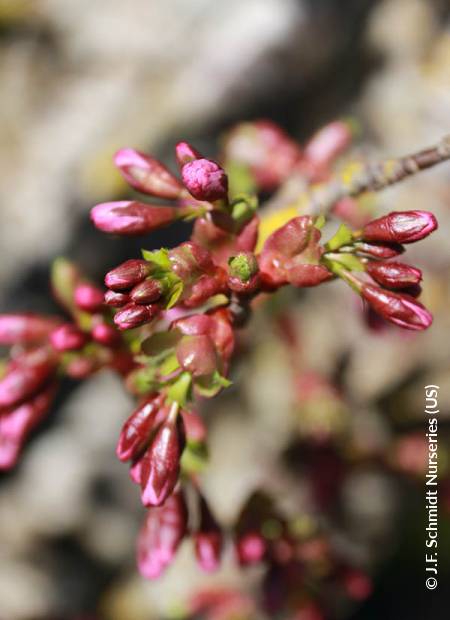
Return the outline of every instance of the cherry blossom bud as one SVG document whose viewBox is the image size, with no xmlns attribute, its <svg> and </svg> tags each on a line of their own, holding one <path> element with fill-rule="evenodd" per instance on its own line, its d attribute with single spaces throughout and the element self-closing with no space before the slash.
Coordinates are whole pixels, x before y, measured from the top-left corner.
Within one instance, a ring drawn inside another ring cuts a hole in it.
<svg viewBox="0 0 450 620">
<path fill-rule="evenodd" d="M 128 294 L 119 292 L 117 291 L 109 290 L 105 293 L 104 300 L 105 304 L 110 307 L 118 308 L 123 306 L 130 302 L 130 297 Z"/>
<path fill-rule="evenodd" d="M 164 291 L 163 283 L 156 279 L 149 278 L 138 284 L 131 290 L 130 295 L 132 301 L 138 304 L 150 304 L 160 299 Z"/>
<path fill-rule="evenodd" d="M 362 238 L 367 241 L 386 242 L 394 242 L 402 244 L 416 242 L 426 237 L 438 227 L 437 219 L 431 212 L 413 210 L 413 211 L 392 212 L 385 216 L 381 217 L 366 224 L 362 231 Z"/>
<path fill-rule="evenodd" d="M 158 394 L 153 394 L 131 414 L 125 423 L 121 431 L 118 444 L 116 450 L 117 457 L 122 461 L 133 460 L 140 456 L 149 443 L 151 438 L 151 434 L 155 427 L 157 415 L 162 405 L 163 398 Z"/>
<path fill-rule="evenodd" d="M 105 346 L 114 346 L 120 342 L 120 337 L 117 331 L 117 329 L 105 322 L 98 323 L 92 328 L 91 335 L 94 341 Z"/>
<path fill-rule="evenodd" d="M 365 600 L 372 592 L 373 588 L 371 579 L 366 574 L 359 570 L 347 570 L 343 579 L 346 592 L 353 600 L 359 600 L 357 601 Z"/>
<path fill-rule="evenodd" d="M 422 278 L 422 272 L 418 269 L 406 264 L 397 262 L 378 262 L 372 261 L 367 264 L 366 269 L 367 273 L 379 284 L 388 288 L 402 289 L 419 284 Z"/>
<path fill-rule="evenodd" d="M 91 211 L 91 219 L 96 227 L 103 232 L 121 235 L 144 235 L 162 227 L 166 226 L 178 219 L 179 214 L 176 207 L 155 205 L 151 205 L 135 201 L 117 201 L 119 202 L 102 203 L 95 206 Z"/>
<path fill-rule="evenodd" d="M 122 148 L 114 155 L 114 162 L 127 182 L 139 192 L 167 199 L 177 199 L 183 191 L 183 187 L 176 177 L 160 162 L 154 158 L 141 152 L 131 148 Z"/>
<path fill-rule="evenodd" d="M 93 374 L 98 368 L 98 363 L 90 357 L 83 356 L 79 356 L 69 361 L 69 362 L 65 368 L 65 373 L 71 378 L 76 380 L 80 380 L 85 379 Z"/>
<path fill-rule="evenodd" d="M 251 294 L 259 287 L 260 281 L 259 268 L 257 260 L 254 254 L 249 252 L 242 252 L 230 258 L 228 262 L 229 270 L 228 285 L 231 290 L 243 294 Z"/>
<path fill-rule="evenodd" d="M 0 315 L 0 345 L 26 344 L 35 343 L 44 340 L 53 329 L 58 325 L 58 320 L 28 313 L 4 314 Z"/>
<path fill-rule="evenodd" d="M 185 186 L 193 197 L 197 199 L 211 202 L 227 198 L 228 186 L 228 178 L 225 172 L 219 165 L 212 161 L 207 159 L 196 159 L 185 164 L 182 169 L 182 178 Z"/>
<path fill-rule="evenodd" d="M 394 243 L 385 243 L 383 244 L 359 242 L 359 241 L 354 244 L 355 249 L 359 252 L 376 258 L 383 259 L 387 259 L 395 257 L 403 253 L 405 248 L 402 245 Z"/>
<path fill-rule="evenodd" d="M 87 283 L 81 283 L 75 289 L 74 296 L 75 304 L 81 309 L 87 312 L 93 313 L 99 310 L 103 306 L 104 300 L 104 293 L 97 287 Z"/>
<path fill-rule="evenodd" d="M 8 470 L 16 464 L 19 454 L 27 437 L 32 429 L 40 422 L 47 412 L 51 404 L 54 394 L 54 386 L 50 386 L 42 392 L 33 397 L 28 401 L 11 410 L 4 412 L 0 415 L 0 470 Z"/>
<path fill-rule="evenodd" d="M 141 499 L 144 506 L 159 506 L 170 496 L 178 480 L 179 471 L 180 449 L 176 420 L 171 420 L 170 415 L 167 419 L 161 426 L 151 444 L 142 458 L 141 481 Z"/>
<path fill-rule="evenodd" d="M 209 336 L 205 335 L 195 335 L 193 336 L 184 336 L 177 345 L 176 351 L 177 359 L 183 369 L 192 373 L 195 377 L 208 375 L 213 373 L 217 367 L 217 358 L 214 344 Z"/>
<path fill-rule="evenodd" d="M 260 562 L 263 558 L 267 549 L 267 545 L 265 540 L 261 534 L 257 532 L 249 532 L 239 537 L 236 543 L 236 551 L 238 558 L 239 564 L 243 566 L 254 564 Z"/>
<path fill-rule="evenodd" d="M 79 329 L 75 324 L 67 323 L 55 329 L 50 335 L 50 341 L 54 349 L 59 352 L 72 351 L 80 350 L 87 343 L 87 335 Z"/>
<path fill-rule="evenodd" d="M 175 146 L 175 151 L 177 162 L 180 168 L 181 168 L 186 164 L 194 160 L 202 158 L 202 155 L 193 147 L 189 143 L 185 142 L 180 142 Z"/>
<path fill-rule="evenodd" d="M 431 325 L 433 318 L 426 308 L 411 296 L 390 291 L 366 283 L 362 285 L 361 295 L 378 314 L 388 321 L 404 328 L 418 331 L 426 329 Z"/>
<path fill-rule="evenodd" d="M 186 534 L 187 526 L 187 508 L 181 493 L 175 493 L 169 497 L 163 506 L 149 510 L 137 541 L 137 562 L 139 571 L 144 578 L 151 579 L 158 578 L 171 563 L 182 540 Z"/>
<path fill-rule="evenodd" d="M 121 291 L 130 289 L 144 280 L 150 272 L 150 267 L 149 263 L 141 259 L 131 259 L 126 261 L 107 273 L 105 277 L 105 283 L 107 286 L 115 291 Z"/>
<path fill-rule="evenodd" d="M 160 311 L 160 307 L 156 304 L 144 306 L 131 302 L 117 312 L 114 317 L 114 324 L 121 330 L 133 329 L 151 321 Z"/>
<path fill-rule="evenodd" d="M 27 399 L 41 388 L 48 379 L 54 370 L 55 362 L 49 352 L 45 349 L 37 349 L 37 350 L 27 353 L 15 361 L 0 381 L 0 408 L 7 408 L 16 406 L 19 403 Z"/>
<path fill-rule="evenodd" d="M 351 142 L 353 135 L 352 129 L 350 124 L 342 121 L 336 121 L 322 127 L 311 139 L 305 147 L 304 152 L 304 157 L 315 166 L 322 167 L 329 167 L 340 154 L 347 149 Z"/>
<path fill-rule="evenodd" d="M 222 548 L 223 538 L 222 533 L 215 519 L 212 514 L 204 497 L 200 495 L 200 522 L 199 529 L 195 532 L 193 537 L 194 541 L 196 558 L 199 565 L 205 572 L 212 572 L 218 569 L 220 563 L 220 559 Z"/>
</svg>

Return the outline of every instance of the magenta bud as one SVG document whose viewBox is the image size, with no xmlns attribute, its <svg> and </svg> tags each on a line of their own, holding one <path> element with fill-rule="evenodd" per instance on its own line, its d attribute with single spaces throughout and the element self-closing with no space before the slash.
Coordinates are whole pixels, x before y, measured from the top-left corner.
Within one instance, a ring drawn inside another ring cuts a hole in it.
<svg viewBox="0 0 450 620">
<path fill-rule="evenodd" d="M 5 314 L 0 315 L 0 345 L 27 344 L 35 343 L 44 340 L 48 335 L 58 324 L 57 320 L 26 313 Z"/>
<path fill-rule="evenodd" d="M 359 242 L 358 240 L 354 245 L 358 253 L 366 254 L 375 258 L 384 259 L 389 259 L 397 256 L 403 253 L 404 249 L 402 245 L 395 243 L 387 243 L 383 244 Z"/>
<path fill-rule="evenodd" d="M 74 296 L 75 304 L 81 309 L 87 312 L 93 313 L 99 310 L 103 306 L 104 300 L 104 293 L 97 287 L 87 283 L 83 283 L 78 285 L 75 289 Z"/>
<path fill-rule="evenodd" d="M 185 142 L 179 142 L 175 148 L 175 153 L 178 165 L 181 168 L 186 164 L 194 160 L 202 158 L 202 155 L 193 147 L 189 143 Z"/>
<path fill-rule="evenodd" d="M 427 236 L 437 228 L 438 224 L 434 215 L 430 212 L 413 210 L 413 211 L 392 212 L 385 216 L 381 217 L 366 224 L 362 231 L 362 238 L 367 241 L 386 242 L 394 242 L 402 244 L 415 242 L 420 240 Z"/>
<path fill-rule="evenodd" d="M 160 162 L 156 159 L 132 148 L 125 148 L 119 150 L 114 157 L 114 162 L 127 182 L 139 192 L 167 199 L 177 199 L 183 191 L 183 187 L 178 179 Z"/>
<path fill-rule="evenodd" d="M 419 331 L 427 329 L 432 323 L 433 317 L 423 305 L 411 296 L 386 290 L 370 284 L 365 283 L 362 287 L 361 292 L 362 296 L 377 313 L 390 322 L 407 329 Z"/>
<path fill-rule="evenodd" d="M 54 370 L 54 361 L 46 349 L 38 349 L 27 354 L 15 361 L 11 368 L 3 377 L 0 381 L 0 408 L 6 408 L 13 407 L 27 399 L 40 389 L 49 378 Z"/>
<path fill-rule="evenodd" d="M 55 329 L 50 335 L 50 342 L 54 349 L 59 352 L 72 351 L 80 350 L 87 343 L 87 335 L 79 329 L 75 324 L 67 323 Z"/>
<path fill-rule="evenodd" d="M 130 295 L 132 301 L 138 304 L 150 304 L 160 299 L 164 291 L 162 283 L 158 280 L 150 278 L 138 284 L 131 290 Z"/>
<path fill-rule="evenodd" d="M 218 200 L 226 199 L 228 190 L 228 178 L 225 172 L 219 165 L 212 161 L 207 159 L 196 159 L 184 165 L 181 172 L 184 185 L 195 199 L 212 202 Z"/>
<path fill-rule="evenodd" d="M 161 425 L 150 446 L 144 454 L 142 458 L 141 481 L 141 499 L 144 506 L 158 506 L 164 503 L 166 499 L 170 496 L 178 480 L 180 464 L 180 448 L 176 421 L 169 418 Z"/>
<path fill-rule="evenodd" d="M 125 423 L 121 431 L 116 451 L 117 456 L 121 461 L 134 460 L 140 456 L 149 443 L 151 438 L 151 434 L 154 429 L 157 415 L 162 403 L 162 397 L 158 394 L 153 394 L 131 414 Z"/>
<path fill-rule="evenodd" d="M 117 331 L 113 326 L 103 322 L 98 323 L 92 328 L 91 335 L 94 341 L 105 346 L 115 346 L 120 341 L 120 337 Z"/>
<path fill-rule="evenodd" d="M 367 273 L 379 284 L 388 288 L 399 289 L 403 289 L 420 284 L 422 277 L 422 272 L 418 269 L 406 264 L 397 262 L 381 262 L 371 261 L 366 266 Z"/>
<path fill-rule="evenodd" d="M 198 532 L 194 534 L 195 553 L 197 561 L 201 569 L 206 572 L 212 572 L 218 569 L 220 565 L 220 559 L 222 547 L 222 533 L 218 530 L 216 531 Z"/>
<path fill-rule="evenodd" d="M 373 586 L 371 578 L 360 570 L 351 569 L 346 572 L 343 578 L 344 586 L 346 592 L 351 599 L 361 601 L 369 597 L 373 590 Z"/>
<path fill-rule="evenodd" d="M 144 578 L 151 579 L 158 578 L 171 563 L 175 556 L 177 550 L 186 533 L 187 527 L 187 508 L 181 493 L 175 493 L 168 498 L 164 505 L 158 508 L 153 508 L 148 511 L 142 528 L 139 534 L 137 544 L 137 561 L 139 572 Z"/>
<path fill-rule="evenodd" d="M 217 356 L 214 344 L 210 337 L 206 335 L 195 335 L 191 336 L 185 336 L 181 339 L 176 348 L 176 354 L 178 361 L 183 369 L 192 373 L 193 376 L 198 377 L 212 374 L 217 368 Z"/>
<path fill-rule="evenodd" d="M 244 566 L 254 564 L 260 562 L 263 558 L 266 552 L 267 546 L 265 539 L 257 532 L 248 532 L 239 538 L 236 542 L 236 551 L 238 559 L 240 565 Z"/>
<path fill-rule="evenodd" d="M 178 218 L 178 213 L 176 207 L 167 206 L 151 205 L 135 201 L 119 201 L 117 202 L 103 203 L 99 204 L 92 208 L 90 216 L 92 221 L 96 227 L 103 232 L 121 235 L 143 235 L 170 224 Z"/>
<path fill-rule="evenodd" d="M 53 385 L 26 402 L 14 409 L 0 414 L 0 470 L 7 470 L 15 465 L 23 445 L 30 431 L 40 422 L 47 412 L 51 404 L 54 393 Z"/>
<path fill-rule="evenodd" d="M 340 154 L 347 149 L 351 142 L 353 135 L 352 128 L 350 124 L 343 121 L 336 121 L 322 127 L 311 139 L 305 147 L 304 152 L 305 157 L 312 165 L 320 167 L 329 167 Z"/>
<path fill-rule="evenodd" d="M 121 291 L 130 289 L 144 280 L 150 272 L 150 267 L 149 263 L 142 259 L 131 259 L 126 261 L 107 273 L 105 277 L 105 284 L 107 286 L 115 291 Z"/>
<path fill-rule="evenodd" d="M 98 364 L 92 359 L 88 357 L 84 356 L 79 356 L 74 359 L 70 360 L 65 368 L 65 373 L 71 378 L 76 380 L 80 380 L 85 379 L 93 374 L 98 368 Z"/>
<path fill-rule="evenodd" d="M 117 312 L 114 317 L 114 324 L 121 330 L 133 329 L 151 321 L 158 313 L 160 308 L 157 304 L 147 306 L 135 304 L 134 302 L 131 302 Z"/>
<path fill-rule="evenodd" d="M 105 293 L 104 300 L 105 304 L 110 307 L 119 308 L 125 305 L 130 302 L 130 297 L 128 294 L 119 292 L 117 291 L 109 290 Z"/>
<path fill-rule="evenodd" d="M 222 532 L 210 510 L 208 505 L 204 497 L 200 495 L 200 521 L 199 528 L 194 535 L 195 552 L 197 561 L 200 567 L 206 572 L 210 572 L 215 571 L 219 567 L 223 540 Z"/>
</svg>

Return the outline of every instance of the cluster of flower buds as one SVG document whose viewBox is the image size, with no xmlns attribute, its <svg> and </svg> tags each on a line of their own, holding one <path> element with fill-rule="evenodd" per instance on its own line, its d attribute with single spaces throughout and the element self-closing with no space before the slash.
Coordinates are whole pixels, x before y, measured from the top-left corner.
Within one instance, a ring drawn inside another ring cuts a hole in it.
<svg viewBox="0 0 450 620">
<path fill-rule="evenodd" d="M 343 224 L 336 234 L 325 246 L 327 251 L 323 255 L 322 260 L 333 273 L 343 279 L 359 293 L 371 310 L 387 321 L 403 328 L 419 331 L 428 328 L 432 322 L 432 315 L 417 299 L 421 292 L 420 283 L 423 275 L 420 270 L 405 263 L 388 260 L 396 257 L 404 252 L 403 244 L 413 243 L 426 237 L 437 228 L 437 222 L 433 214 L 425 211 L 394 212 L 369 222 L 360 230 L 353 233 Z M 360 272 L 366 273 L 366 280 L 358 276 Z"/>
<path fill-rule="evenodd" d="M 95 226 L 103 232 L 125 235 L 143 235 L 179 220 L 197 217 L 207 212 L 226 208 L 228 201 L 228 178 L 223 168 L 215 162 L 204 157 L 186 142 L 181 142 L 176 147 L 176 157 L 180 168 L 181 180 L 171 173 L 163 164 L 153 157 L 130 148 L 121 149 L 116 154 L 114 160 L 115 164 L 127 182 L 138 192 L 172 202 L 172 204 L 150 204 L 133 200 L 97 204 L 91 211 L 91 218 Z"/>
<path fill-rule="evenodd" d="M 143 251 L 144 259 L 134 259 L 126 261 L 106 274 L 105 282 L 109 289 L 105 295 L 105 304 L 118 310 L 113 318 L 117 327 L 122 330 L 135 328 L 150 322 L 164 309 L 168 309 L 177 304 L 187 308 L 196 307 L 206 302 L 212 297 L 226 291 L 226 272 L 220 267 L 215 265 L 209 252 L 194 242 L 188 241 L 171 250 L 161 250 L 154 252 Z"/>
</svg>

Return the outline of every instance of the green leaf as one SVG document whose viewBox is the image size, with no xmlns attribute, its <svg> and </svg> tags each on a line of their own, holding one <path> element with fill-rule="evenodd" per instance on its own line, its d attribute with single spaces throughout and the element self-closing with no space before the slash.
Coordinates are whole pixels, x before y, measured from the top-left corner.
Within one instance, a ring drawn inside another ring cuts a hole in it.
<svg viewBox="0 0 450 620">
<path fill-rule="evenodd" d="M 61 256 L 53 261 L 51 272 L 51 285 L 55 296 L 60 304 L 65 307 L 65 309 L 72 313 L 74 307 L 74 291 L 79 279 L 79 274 L 78 270 L 74 264 Z"/>
<path fill-rule="evenodd" d="M 170 291 L 166 305 L 166 308 L 169 309 L 176 305 L 182 294 L 184 289 L 183 281 L 179 280 L 173 284 Z"/>
<path fill-rule="evenodd" d="M 363 264 L 359 258 L 352 254 L 345 254 L 341 254 L 333 255 L 332 261 L 336 262 L 344 266 L 347 270 L 360 272 L 365 271 Z"/>
<path fill-rule="evenodd" d="M 169 252 L 167 248 L 161 248 L 160 250 L 150 251 L 143 249 L 141 251 L 143 257 L 146 261 L 150 262 L 154 265 L 160 269 L 164 271 L 168 270 L 169 272 L 171 269 L 171 263 L 169 257 Z"/>
<path fill-rule="evenodd" d="M 181 467 L 183 472 L 187 474 L 197 474 L 202 472 L 205 468 L 208 462 L 208 453 L 206 445 L 204 443 L 196 442 L 188 442 L 182 454 L 181 461 Z"/>
<path fill-rule="evenodd" d="M 207 398 L 211 398 L 217 395 L 223 387 L 224 388 L 228 387 L 233 383 L 221 375 L 217 370 L 214 373 L 205 377 L 200 377 L 196 379 L 195 384 L 196 391 L 202 396 Z"/>
<path fill-rule="evenodd" d="M 316 219 L 314 223 L 314 227 L 319 230 L 321 230 L 325 224 L 326 223 L 326 219 L 324 215 L 322 214 L 316 218 Z"/>
<path fill-rule="evenodd" d="M 190 396 L 191 389 L 192 377 L 189 372 L 183 372 L 178 376 L 170 386 L 168 390 L 167 395 L 169 401 L 178 403 L 180 407 L 184 407 L 186 403 Z"/>
<path fill-rule="evenodd" d="M 141 349 L 146 355 L 153 356 L 161 355 L 167 353 L 174 348 L 181 337 L 181 331 L 173 329 L 172 330 L 159 332 L 153 334 L 142 342 Z"/>
<path fill-rule="evenodd" d="M 327 242 L 326 247 L 329 250 L 333 251 L 347 244 L 351 243 L 353 238 L 351 229 L 348 228 L 345 224 L 341 224 L 334 236 Z"/>
<path fill-rule="evenodd" d="M 233 198 L 238 195 L 243 193 L 247 193 L 251 194 L 256 192 L 257 188 L 257 185 L 253 175 L 250 169 L 247 165 L 230 160 L 226 164 L 225 168 L 229 179 L 229 193 Z"/>
<path fill-rule="evenodd" d="M 236 197 L 231 204 L 230 209 L 232 218 L 235 222 L 238 230 L 242 228 L 244 224 L 250 220 L 254 215 L 258 207 L 258 200 L 256 196 L 243 194 Z"/>
<path fill-rule="evenodd" d="M 159 375 L 164 376 L 169 375 L 179 368 L 179 364 L 175 353 L 168 356 L 159 366 Z"/>
</svg>

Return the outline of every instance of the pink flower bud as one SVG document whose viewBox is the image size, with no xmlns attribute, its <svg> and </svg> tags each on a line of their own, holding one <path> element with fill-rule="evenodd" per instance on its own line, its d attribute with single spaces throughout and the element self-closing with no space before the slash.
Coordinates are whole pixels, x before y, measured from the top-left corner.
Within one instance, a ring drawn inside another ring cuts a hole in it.
<svg viewBox="0 0 450 620">
<path fill-rule="evenodd" d="M 346 571 L 343 579 L 346 592 L 353 600 L 361 601 L 366 599 L 372 592 L 373 588 L 371 579 L 366 574 L 359 570 L 352 570 L 354 569 Z"/>
<path fill-rule="evenodd" d="M 223 538 L 222 533 L 204 497 L 200 495 L 200 522 L 199 529 L 195 532 L 194 537 L 195 552 L 198 564 L 206 572 L 212 572 L 218 569 L 220 563 L 220 559 L 222 548 Z"/>
<path fill-rule="evenodd" d="M 104 300 L 104 293 L 97 287 L 87 283 L 83 283 L 78 285 L 75 289 L 74 296 L 75 304 L 81 309 L 87 312 L 92 313 L 96 312 L 103 306 Z"/>
<path fill-rule="evenodd" d="M 33 397 L 27 402 L 10 411 L 4 412 L 0 415 L 0 470 L 7 470 L 14 466 L 25 441 L 31 430 L 40 422 L 47 412 L 51 404 L 54 394 L 54 385 L 46 389 L 42 392 Z"/>
<path fill-rule="evenodd" d="M 80 380 L 85 379 L 93 374 L 98 368 L 98 363 L 91 358 L 84 356 L 79 356 L 74 359 L 70 360 L 65 369 L 65 373 L 71 378 L 76 380 Z"/>
<path fill-rule="evenodd" d="M 114 155 L 114 162 L 127 182 L 138 191 L 147 194 L 166 199 L 177 199 L 183 190 L 182 185 L 161 162 L 150 156 L 131 148 L 122 148 Z"/>
<path fill-rule="evenodd" d="M 175 153 L 178 165 L 181 168 L 186 164 L 194 160 L 202 158 L 202 155 L 193 147 L 189 143 L 185 142 L 179 142 L 175 148 Z"/>
<path fill-rule="evenodd" d="M 139 305 L 131 302 L 117 312 L 114 317 L 114 324 L 121 330 L 133 329 L 151 321 L 160 311 L 160 307 L 156 304 L 144 306 L 145 305 Z"/>
<path fill-rule="evenodd" d="M 109 289 L 105 294 L 104 301 L 107 306 L 117 308 L 122 307 L 127 304 L 130 300 L 130 296 L 128 294 L 115 291 Z"/>
<path fill-rule="evenodd" d="M 431 325 L 433 318 L 426 308 L 411 296 L 393 292 L 365 283 L 362 287 L 361 292 L 362 296 L 376 312 L 388 321 L 404 328 L 418 331 L 426 329 Z"/>
<path fill-rule="evenodd" d="M 182 178 L 185 186 L 193 197 L 197 199 L 211 202 L 227 198 L 228 186 L 228 178 L 225 172 L 219 165 L 212 161 L 207 159 L 196 159 L 182 166 Z"/>
<path fill-rule="evenodd" d="M 161 297 L 164 291 L 162 283 L 158 280 L 150 278 L 138 284 L 131 290 L 130 295 L 132 301 L 138 304 L 149 304 L 158 301 Z"/>
<path fill-rule="evenodd" d="M 75 324 L 67 323 L 55 329 L 50 335 L 50 340 L 51 344 L 56 351 L 60 352 L 81 350 L 87 342 L 87 335 L 79 329 Z"/>
<path fill-rule="evenodd" d="M 178 218 L 178 213 L 176 207 L 167 206 L 151 205 L 135 201 L 117 201 L 119 202 L 102 203 L 95 206 L 91 211 L 91 220 L 98 229 L 104 232 L 121 235 L 143 235 L 170 224 Z"/>
<path fill-rule="evenodd" d="M 336 121 L 322 127 L 311 139 L 304 148 L 304 156 L 309 162 L 315 166 L 323 168 L 328 168 L 339 155 L 348 148 L 352 139 L 352 130 L 350 124 L 342 121 Z"/>
<path fill-rule="evenodd" d="M 139 571 L 144 578 L 151 579 L 158 578 L 171 563 L 182 540 L 186 534 L 187 526 L 187 508 L 181 493 L 175 493 L 169 497 L 163 506 L 149 510 L 137 541 L 137 562 Z"/>
<path fill-rule="evenodd" d="M 25 313 L 21 314 L 6 314 L 0 315 L 0 345 L 26 344 L 35 343 L 44 340 L 53 329 L 58 325 L 58 321 L 55 319 L 48 318 L 37 315 Z"/>
<path fill-rule="evenodd" d="M 144 506 L 158 506 L 165 502 L 172 492 L 178 480 L 179 471 L 180 449 L 176 421 L 169 418 L 162 424 L 154 439 L 142 458 L 141 481 L 141 499 Z"/>
<path fill-rule="evenodd" d="M 376 258 L 383 259 L 387 259 L 392 258 L 401 254 L 405 251 L 402 245 L 394 243 L 389 243 L 381 244 L 373 243 L 357 242 L 353 245 L 359 253 L 365 254 Z"/>
<path fill-rule="evenodd" d="M 117 345 L 120 341 L 120 337 L 117 331 L 117 329 L 107 323 L 103 322 L 99 322 L 92 328 L 91 335 L 94 341 L 105 346 L 111 347 Z"/>
<path fill-rule="evenodd" d="M 139 259 L 130 259 L 107 273 L 105 277 L 105 284 L 107 286 L 115 291 L 120 291 L 130 289 L 144 280 L 150 272 L 150 265 L 145 260 Z"/>
<path fill-rule="evenodd" d="M 117 457 L 122 461 L 133 460 L 139 457 L 150 441 L 152 430 L 154 431 L 157 415 L 162 405 L 163 399 L 159 394 L 153 394 L 131 414 L 125 423 L 121 431 L 118 444 L 116 450 Z"/>
<path fill-rule="evenodd" d="M 238 558 L 239 564 L 243 566 L 254 564 L 260 562 L 263 558 L 267 549 L 267 545 L 265 539 L 257 532 L 248 532 L 239 538 L 236 543 L 236 551 Z"/>
<path fill-rule="evenodd" d="M 435 217 L 432 213 L 424 211 L 403 211 L 401 212 L 392 212 L 385 216 L 379 218 L 368 223 L 363 229 L 362 234 L 362 238 L 367 241 L 386 242 L 394 242 L 402 244 L 416 242 L 426 237 L 439 226 Z"/>
<path fill-rule="evenodd" d="M 41 389 L 54 370 L 55 365 L 55 361 L 46 349 L 37 349 L 22 356 L 14 362 L 9 370 L 0 381 L 0 408 L 7 408 L 16 406 L 19 403 L 27 399 L 40 389 Z"/>
<path fill-rule="evenodd" d="M 419 284 L 422 278 L 422 272 L 418 269 L 406 264 L 397 262 L 380 262 L 372 261 L 367 264 L 366 269 L 367 273 L 379 284 L 388 288 L 398 289 L 402 289 Z"/>
<path fill-rule="evenodd" d="M 225 151 L 226 159 L 248 167 L 261 189 L 272 191 L 292 173 L 301 156 L 301 149 L 288 135 L 281 127 L 268 120 L 259 120 L 251 123 L 241 123 L 230 132 L 225 143 Z"/>
</svg>

